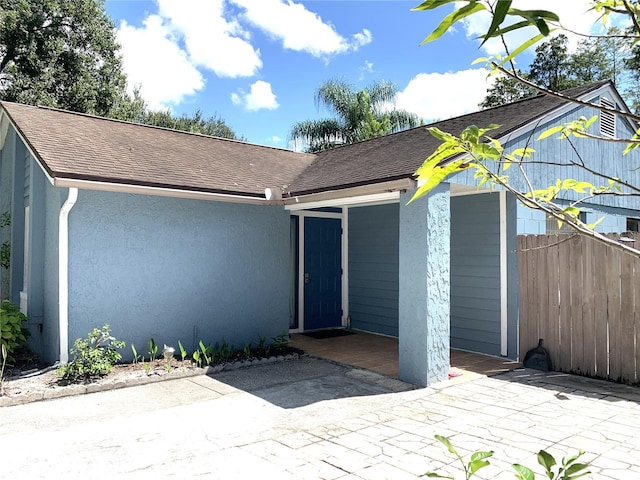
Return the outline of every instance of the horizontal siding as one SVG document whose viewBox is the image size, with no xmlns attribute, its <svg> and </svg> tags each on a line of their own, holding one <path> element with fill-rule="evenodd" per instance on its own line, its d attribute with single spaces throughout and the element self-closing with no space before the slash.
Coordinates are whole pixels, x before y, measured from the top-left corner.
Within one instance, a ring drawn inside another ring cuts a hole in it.
<svg viewBox="0 0 640 480">
<path fill-rule="evenodd" d="M 381 334 L 398 336 L 399 240 L 399 204 L 389 204 L 376 206 L 351 208 L 349 212 L 349 311 L 352 327 Z"/>
<path fill-rule="evenodd" d="M 499 193 L 452 197 L 451 202 L 451 347 L 496 355 L 500 354 L 500 238 L 499 215 Z"/>
</svg>

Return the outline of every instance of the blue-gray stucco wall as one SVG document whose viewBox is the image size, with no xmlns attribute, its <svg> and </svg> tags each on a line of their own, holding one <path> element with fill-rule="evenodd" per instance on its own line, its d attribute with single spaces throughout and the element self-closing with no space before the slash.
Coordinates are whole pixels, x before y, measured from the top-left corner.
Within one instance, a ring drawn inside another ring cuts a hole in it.
<svg viewBox="0 0 640 480">
<path fill-rule="evenodd" d="M 69 255 L 69 340 L 82 337 L 95 327 L 110 323 L 113 335 L 135 345 L 139 353 L 144 351 L 149 339 L 175 346 L 179 339 L 187 349 L 193 350 L 201 339 L 206 345 L 224 339 L 239 347 L 249 341 L 256 342 L 259 336 L 270 338 L 288 329 L 289 303 L 289 214 L 281 207 L 259 206 L 140 195 L 81 190 L 76 205 L 70 212 Z"/>
<path fill-rule="evenodd" d="M 390 204 L 353 208 L 349 209 L 349 266 L 349 310 L 352 328 L 398 337 L 399 243 L 399 203 Z"/>
</svg>

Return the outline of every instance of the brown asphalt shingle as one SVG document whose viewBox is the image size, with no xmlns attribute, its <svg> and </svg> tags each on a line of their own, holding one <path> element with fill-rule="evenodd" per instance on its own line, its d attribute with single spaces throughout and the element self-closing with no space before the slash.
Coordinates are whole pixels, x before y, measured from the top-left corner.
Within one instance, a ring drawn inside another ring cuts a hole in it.
<svg viewBox="0 0 640 480">
<path fill-rule="evenodd" d="M 224 139 L 135 124 L 47 108 L 0 102 L 7 113 L 51 177 L 168 188 L 195 191 L 264 197 L 264 188 L 281 187 L 295 195 L 311 193 L 413 177 L 415 171 L 440 143 L 423 126 L 316 154 L 307 154 Z M 538 120 L 567 102 L 547 95 L 541 95 L 428 125 L 457 135 L 470 124 L 484 127 L 494 122 L 502 126 L 491 132 L 492 137 L 500 138 L 525 125 Z M 579 97 L 610 82 L 600 82 L 563 92 L 567 96 Z"/>
<path fill-rule="evenodd" d="M 2 102 L 4 108 L 31 148 L 53 178 L 66 178 L 199 191 L 264 197 L 265 187 L 282 187 L 289 184 L 314 159 L 313 155 L 206 136 L 128 123 L 54 109 Z"/>
<path fill-rule="evenodd" d="M 544 94 L 530 98 L 423 126 L 350 145 L 336 148 L 319 153 L 313 163 L 296 178 L 291 187 L 292 193 L 303 194 L 412 177 L 415 171 L 438 146 L 440 142 L 427 131 L 427 127 L 435 126 L 443 131 L 458 135 L 467 127 L 473 125 L 483 128 L 495 123 L 502 126 L 490 132 L 492 138 L 499 138 L 520 127 L 538 120 L 567 102 Z M 573 89 L 563 92 L 566 96 L 577 97 L 596 89 L 609 82 L 605 81 Z"/>
</svg>

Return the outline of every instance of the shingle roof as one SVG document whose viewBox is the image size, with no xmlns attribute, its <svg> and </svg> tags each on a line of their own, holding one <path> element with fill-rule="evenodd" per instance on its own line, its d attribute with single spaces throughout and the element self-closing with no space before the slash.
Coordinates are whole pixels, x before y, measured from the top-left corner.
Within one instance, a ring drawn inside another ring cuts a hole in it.
<svg viewBox="0 0 640 480">
<path fill-rule="evenodd" d="M 266 187 L 283 187 L 295 195 L 319 192 L 413 177 L 415 171 L 440 143 L 423 126 L 314 154 L 307 154 L 224 139 L 135 124 L 43 107 L 36 107 L 6 102 L 0 103 L 51 177 L 195 191 L 262 197 Z M 546 95 L 534 97 L 431 124 L 445 131 L 458 134 L 469 125 L 484 127 L 492 123 L 502 125 L 491 133 L 497 139 L 541 118 L 563 105 L 567 101 Z M 610 82 L 604 81 L 562 92 L 567 96 L 580 97 Z"/>
<path fill-rule="evenodd" d="M 470 125 L 484 127 L 494 123 L 502 126 L 491 132 L 492 137 L 499 138 L 546 115 L 567 102 L 561 99 L 546 95 L 539 95 L 519 101 L 418 127 L 354 144 L 336 148 L 319 153 L 313 163 L 292 182 L 291 192 L 298 195 L 340 188 L 363 185 L 410 177 L 430 154 L 436 149 L 440 142 L 427 131 L 427 127 L 435 126 L 444 131 L 457 135 Z M 572 97 L 579 97 L 610 82 L 604 81 L 568 90 L 562 94 Z"/>
<path fill-rule="evenodd" d="M 52 178 L 58 178 L 109 182 L 187 190 L 264 197 L 264 188 L 287 185 L 310 164 L 314 156 L 258 145 L 112 120 L 54 109 L 2 102 L 2 106 Z"/>
</svg>

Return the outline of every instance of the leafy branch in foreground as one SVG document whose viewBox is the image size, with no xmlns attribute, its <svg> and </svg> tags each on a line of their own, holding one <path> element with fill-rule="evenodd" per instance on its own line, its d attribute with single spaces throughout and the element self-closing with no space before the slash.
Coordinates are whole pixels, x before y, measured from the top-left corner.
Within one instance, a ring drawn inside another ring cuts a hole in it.
<svg viewBox="0 0 640 480">
<path fill-rule="evenodd" d="M 578 454 L 563 458 L 559 465 L 555 458 L 550 454 L 544 450 L 540 450 L 537 455 L 538 462 L 544 469 L 546 477 L 550 480 L 575 480 L 591 473 L 588 469 L 588 464 L 578 462 L 578 460 L 585 452 L 580 450 Z M 448 452 L 455 456 L 462 467 L 464 474 L 464 480 L 470 480 L 481 469 L 490 465 L 489 459 L 494 455 L 494 451 L 483 451 L 479 450 L 472 453 L 468 462 L 466 462 L 453 446 L 448 438 L 440 435 L 435 435 L 435 438 L 447 448 Z M 515 471 L 514 475 L 517 480 L 535 480 L 535 473 L 529 468 L 519 464 L 511 464 Z M 429 472 L 424 475 L 430 478 L 441 478 L 455 480 L 455 477 L 441 475 L 436 472 Z M 557 470 L 553 471 L 556 466 Z"/>
<path fill-rule="evenodd" d="M 467 127 L 458 137 L 434 127 L 428 128 L 430 134 L 442 141 L 441 145 L 427 158 L 416 173 L 422 184 L 415 193 L 411 201 L 425 195 L 444 180 L 462 171 L 470 168 L 475 170 L 474 176 L 479 187 L 486 186 L 493 187 L 498 186 L 504 188 L 523 204 L 533 209 L 540 210 L 557 220 L 559 225 L 566 224 L 581 233 L 591 237 L 595 240 L 640 257 L 640 252 L 635 249 L 595 231 L 595 227 L 601 219 L 591 224 L 586 224 L 580 220 L 581 204 L 588 199 L 601 195 L 619 193 L 620 187 L 616 179 L 609 178 L 606 185 L 596 186 L 588 182 L 571 179 L 557 180 L 555 184 L 542 188 L 534 188 L 527 176 L 525 166 L 530 163 L 531 154 L 535 152 L 534 148 L 526 147 L 507 152 L 499 141 L 486 135 L 492 130 L 499 128 L 497 124 L 483 129 L 473 126 Z M 505 172 L 514 164 L 528 186 L 528 191 L 520 191 L 511 185 L 509 176 Z M 564 205 L 557 201 L 563 193 L 572 192 L 582 195 L 576 200 Z M 550 136 L 547 131 L 540 136 Z"/>
<path fill-rule="evenodd" d="M 513 8 L 512 0 L 491 1 L 487 0 L 426 0 L 413 9 L 419 11 L 440 9 L 445 6 L 454 6 L 454 11 L 446 15 L 423 43 L 435 41 L 458 23 L 468 21 L 471 16 L 490 15 L 491 21 L 486 31 L 478 37 L 481 46 L 491 39 L 500 41 L 504 50 L 503 55 L 478 60 L 487 64 L 490 74 L 502 73 L 525 87 L 568 102 L 622 118 L 630 128 L 627 140 L 594 135 L 588 132 L 598 117 L 585 118 L 552 128 L 537 140 L 559 133 L 561 139 L 570 140 L 572 151 L 581 161 L 556 159 L 552 162 L 532 158 L 533 149 L 527 148 L 507 153 L 500 142 L 487 134 L 497 126 L 491 125 L 485 129 L 471 125 L 458 136 L 432 128 L 428 131 L 443 143 L 425 161 L 416 173 L 421 184 L 413 199 L 423 196 L 440 183 L 465 169 L 472 168 L 478 186 L 495 186 L 505 189 L 524 205 L 541 211 L 578 232 L 640 258 L 640 251 L 595 231 L 598 221 L 588 224 L 581 221 L 582 203 L 600 196 L 632 197 L 640 194 L 640 185 L 637 181 L 637 175 L 622 179 L 608 173 L 608 167 L 595 167 L 583 160 L 569 137 L 586 138 L 600 142 L 625 142 L 627 146 L 622 155 L 628 154 L 640 147 L 640 116 L 633 114 L 626 108 L 596 103 L 557 92 L 553 87 L 543 87 L 525 79 L 515 67 L 514 61 L 517 56 L 554 32 L 568 31 L 554 12 L 540 9 L 524 10 Z M 628 65 L 640 65 L 640 5 L 637 1 L 621 0 L 592 0 L 592 8 L 604 21 L 613 16 L 631 25 L 626 31 L 609 30 L 607 35 L 595 36 L 599 38 L 623 38 L 629 41 L 633 51 Z M 572 173 L 576 178 L 557 179 L 551 185 L 537 186 L 529 176 L 526 166 L 560 165 L 574 167 L 586 174 L 603 180 L 603 185 L 595 185 L 588 181 L 582 181 L 582 175 Z M 513 32 L 527 29 L 537 32 L 514 48 L 508 46 L 507 39 Z M 512 182 L 505 172 L 515 164 L 522 183 Z M 630 165 L 626 172 L 637 172 L 640 166 Z M 600 164 L 610 166 L 611 161 Z"/>
</svg>

